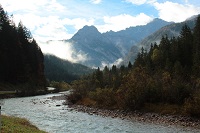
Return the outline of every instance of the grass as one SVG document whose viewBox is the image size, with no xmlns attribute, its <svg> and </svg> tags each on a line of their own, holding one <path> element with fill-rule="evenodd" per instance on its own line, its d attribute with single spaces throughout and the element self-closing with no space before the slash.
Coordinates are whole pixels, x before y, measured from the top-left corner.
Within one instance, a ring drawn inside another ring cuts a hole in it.
<svg viewBox="0 0 200 133">
<path fill-rule="evenodd" d="M 35 126 L 33 125 L 28 121 L 26 119 L 14 117 L 6 116 L 2 116 L 1 123 L 2 125 L 1 129 L 1 133 L 47 133 L 45 132 L 40 130 Z"/>
<path fill-rule="evenodd" d="M 16 94 L 16 91 L 0 91 L 0 95 L 12 94 Z"/>
</svg>

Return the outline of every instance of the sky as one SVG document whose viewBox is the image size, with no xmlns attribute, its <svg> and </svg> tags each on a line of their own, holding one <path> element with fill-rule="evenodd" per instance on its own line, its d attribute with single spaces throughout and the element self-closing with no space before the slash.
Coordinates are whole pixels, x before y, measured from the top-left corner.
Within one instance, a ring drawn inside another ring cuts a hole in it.
<svg viewBox="0 0 200 133">
<path fill-rule="evenodd" d="M 86 25 L 94 25 L 101 33 L 109 31 L 119 31 L 127 28 L 133 26 L 144 25 L 150 22 L 155 18 L 159 18 L 166 21 L 181 22 L 194 15 L 200 14 L 200 4 L 199 0 L 0 0 L 0 3 L 4 9 L 9 15 L 13 15 L 13 18 L 17 25 L 21 21 L 31 32 L 33 36 L 37 42 L 45 42 L 49 40 L 58 40 L 69 39 L 81 28 Z M 41 49 L 45 51 L 45 47 Z"/>
</svg>

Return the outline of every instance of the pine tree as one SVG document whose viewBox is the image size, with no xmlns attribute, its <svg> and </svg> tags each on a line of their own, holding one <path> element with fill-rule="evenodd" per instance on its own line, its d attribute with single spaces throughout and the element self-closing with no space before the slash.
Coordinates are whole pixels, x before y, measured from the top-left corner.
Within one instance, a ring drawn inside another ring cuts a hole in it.
<svg viewBox="0 0 200 133">
<path fill-rule="evenodd" d="M 1 72 L 0 79 L 3 81 L 15 83 L 18 79 L 21 70 L 20 61 L 20 49 L 18 40 L 18 36 L 15 25 L 13 23 L 9 18 L 7 14 L 1 6 L 0 7 L 0 60 L 2 65 L 0 65 L 0 74 Z"/>
<path fill-rule="evenodd" d="M 180 33 L 180 42 L 181 58 L 181 63 L 183 66 L 190 67 L 192 66 L 192 51 L 193 47 L 192 49 L 193 45 L 193 36 L 190 28 L 185 24 L 182 28 L 182 29 Z"/>
<path fill-rule="evenodd" d="M 200 16 L 198 16 L 197 19 L 196 24 L 194 30 L 194 38 L 193 53 L 193 73 L 198 76 L 200 76 Z"/>
<path fill-rule="evenodd" d="M 131 69 L 132 67 L 132 65 L 130 61 L 129 61 L 128 65 L 128 69 Z"/>
<path fill-rule="evenodd" d="M 162 36 L 159 47 L 160 53 L 161 54 L 162 54 L 161 58 L 162 56 L 161 62 L 162 60 L 161 64 L 162 62 L 162 66 L 165 66 L 163 64 L 165 63 L 167 58 L 169 58 L 169 56 L 170 42 L 168 37 L 167 34 L 164 38 L 164 36 Z"/>
<path fill-rule="evenodd" d="M 99 88 L 97 87 L 103 88 L 104 83 L 103 82 L 103 73 L 100 69 L 99 66 L 97 70 L 96 71 L 96 75 L 95 73 L 96 77 L 96 87 Z"/>
<path fill-rule="evenodd" d="M 1 61 L 0 70 L 0 82 L 7 82 L 13 84 L 22 84 L 27 83 L 25 84 L 40 85 L 45 85 L 44 68 L 44 63 L 43 54 L 40 49 L 30 32 L 22 23 L 21 21 L 18 26 L 17 28 L 14 23 L 11 16 L 10 18 L 1 6 L 0 7 L 0 63 Z"/>
</svg>

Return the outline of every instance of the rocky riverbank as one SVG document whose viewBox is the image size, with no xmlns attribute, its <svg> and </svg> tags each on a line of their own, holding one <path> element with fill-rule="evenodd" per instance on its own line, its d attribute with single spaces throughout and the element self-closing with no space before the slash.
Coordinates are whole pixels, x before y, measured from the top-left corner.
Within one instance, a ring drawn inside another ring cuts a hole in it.
<svg viewBox="0 0 200 133">
<path fill-rule="evenodd" d="M 135 121 L 144 122 L 168 126 L 174 125 L 172 126 L 179 126 L 191 128 L 195 128 L 200 129 L 200 119 L 190 117 L 186 116 L 176 115 L 165 115 L 154 113 L 150 113 L 135 111 L 117 110 L 99 109 L 101 108 L 90 107 L 82 105 L 73 104 L 66 102 L 62 103 L 69 106 L 70 110 L 74 110 L 74 111 L 87 113 L 91 115 L 98 115 L 104 117 L 108 117 L 124 119 L 132 121 Z M 66 100 L 67 95 L 65 94 L 66 95 L 55 96 L 50 99 L 54 100 Z"/>
<path fill-rule="evenodd" d="M 70 105 L 68 106 L 72 109 L 70 110 L 75 110 L 75 111 L 87 113 L 91 115 L 99 115 L 103 117 L 110 117 L 115 118 L 126 119 L 132 121 L 146 122 L 155 124 L 159 124 L 163 125 L 168 126 L 172 125 L 177 126 L 187 127 L 196 128 L 200 129 L 200 119 L 198 119 L 190 117 L 175 115 L 162 115 L 154 113 L 145 113 L 134 111 L 134 112 L 122 110 L 110 110 L 94 108 L 89 107 L 81 105 L 79 105 L 73 104 L 75 105 Z"/>
</svg>

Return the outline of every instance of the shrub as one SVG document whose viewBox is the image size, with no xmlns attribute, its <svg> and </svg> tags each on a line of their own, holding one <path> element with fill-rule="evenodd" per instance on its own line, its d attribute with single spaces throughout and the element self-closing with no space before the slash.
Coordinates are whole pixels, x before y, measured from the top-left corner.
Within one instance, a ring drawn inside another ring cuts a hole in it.
<svg viewBox="0 0 200 133">
<path fill-rule="evenodd" d="M 185 113 L 195 117 L 200 117 L 200 90 L 199 90 L 195 92 L 191 98 L 188 98 L 185 102 L 184 107 Z"/>
<path fill-rule="evenodd" d="M 133 110 L 141 108 L 143 106 L 147 99 L 147 95 L 149 88 L 151 85 L 152 78 L 150 77 L 145 68 L 139 67 L 137 67 L 125 77 L 124 78 L 122 84 L 120 88 L 120 90 L 118 90 L 118 94 L 120 98 L 118 101 L 119 102 L 119 106 L 121 106 L 124 108 L 128 108 Z"/>
<path fill-rule="evenodd" d="M 102 107 L 110 107 L 115 105 L 116 104 L 115 95 L 116 93 L 112 90 L 114 89 L 108 88 L 106 88 L 104 89 L 99 88 L 94 91 L 89 92 L 89 97 L 97 102 L 98 105 Z"/>
</svg>

